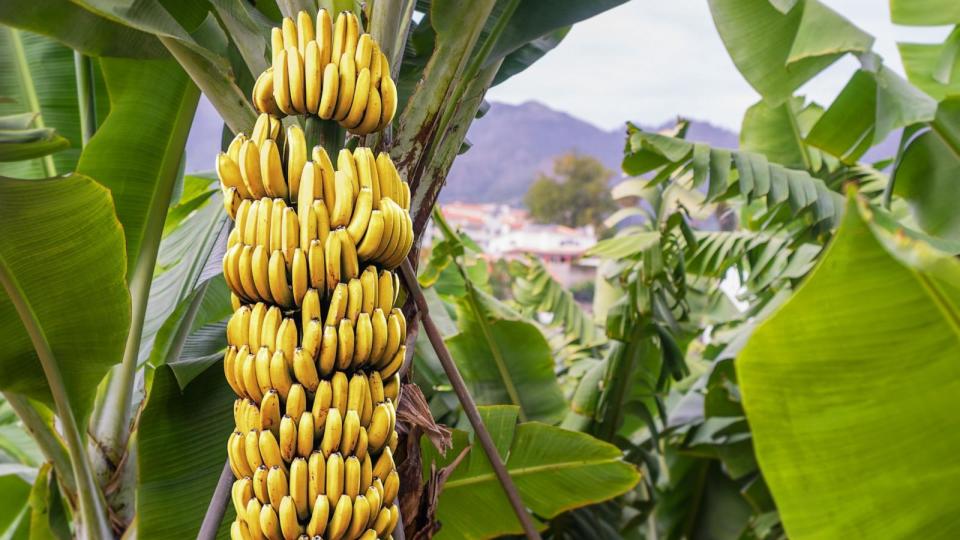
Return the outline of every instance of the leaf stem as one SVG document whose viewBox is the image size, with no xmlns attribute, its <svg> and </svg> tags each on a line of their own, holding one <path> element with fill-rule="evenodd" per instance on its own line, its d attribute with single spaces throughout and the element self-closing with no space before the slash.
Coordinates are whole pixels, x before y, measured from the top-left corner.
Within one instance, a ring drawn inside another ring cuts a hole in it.
<svg viewBox="0 0 960 540">
<path fill-rule="evenodd" d="M 84 148 L 93 136 L 97 128 L 95 86 L 93 74 L 93 66 L 91 58 L 78 51 L 74 51 L 75 76 L 77 89 L 78 105 L 82 142 Z"/>
<path fill-rule="evenodd" d="M 42 112 L 27 59 L 20 32 L 14 28 L 9 28 L 12 43 L 23 93 L 30 111 L 36 114 L 34 121 L 35 126 L 39 128 L 45 127 Z M 48 154 L 41 159 L 46 177 L 53 177 L 57 175 L 55 164 L 52 155 Z"/>
<path fill-rule="evenodd" d="M 4 399 L 9 403 L 31 435 L 46 459 L 52 462 L 57 472 L 71 498 L 76 497 L 76 482 L 70 462 L 70 457 L 63 445 L 62 441 L 53 427 L 51 419 L 44 417 L 50 414 L 42 412 L 24 396 L 10 392 L 2 392 Z"/>
<path fill-rule="evenodd" d="M 112 538 L 113 534 L 107 520 L 106 505 L 101 490 L 94 477 L 91 466 L 86 457 L 84 439 L 79 430 L 64 382 L 51 346 L 29 301 L 10 270 L 5 260 L 0 255 L 0 282 L 14 306 L 32 342 L 45 375 L 61 422 L 65 440 L 71 459 L 73 474 L 77 481 L 80 522 L 77 526 L 83 529 L 85 538 L 92 540 Z"/>
</svg>

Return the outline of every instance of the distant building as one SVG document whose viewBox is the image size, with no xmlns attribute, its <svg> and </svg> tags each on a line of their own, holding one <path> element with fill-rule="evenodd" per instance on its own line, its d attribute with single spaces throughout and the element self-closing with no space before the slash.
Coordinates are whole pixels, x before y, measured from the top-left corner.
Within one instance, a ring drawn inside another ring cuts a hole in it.
<svg viewBox="0 0 960 540">
<path fill-rule="evenodd" d="M 472 238 L 491 259 L 516 259 L 531 255 L 538 257 L 557 281 L 565 286 L 593 279 L 597 263 L 595 259 L 583 257 L 584 253 L 597 242 L 593 227 L 572 228 L 559 225 L 536 224 L 531 221 L 526 210 L 498 204 L 472 204 L 455 202 L 442 205 L 441 210 L 446 220 L 453 228 L 461 230 Z M 432 238 L 438 235 L 438 231 L 432 230 L 428 237 Z"/>
</svg>

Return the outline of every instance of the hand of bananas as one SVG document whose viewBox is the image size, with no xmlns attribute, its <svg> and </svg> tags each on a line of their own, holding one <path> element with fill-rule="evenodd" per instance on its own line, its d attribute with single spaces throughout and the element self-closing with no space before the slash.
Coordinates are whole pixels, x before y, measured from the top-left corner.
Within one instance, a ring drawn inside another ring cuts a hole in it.
<svg viewBox="0 0 960 540">
<path fill-rule="evenodd" d="M 254 86 L 252 99 L 257 111 L 277 115 L 311 114 L 326 120 L 334 120 L 353 133 L 362 135 L 381 130 L 392 121 L 397 108 L 397 88 L 391 76 L 388 60 L 370 34 L 360 34 L 360 22 L 352 12 L 340 12 L 334 25 L 327 10 L 320 9 L 316 21 L 305 11 L 299 12 L 296 22 L 289 18 L 284 19 L 281 28 L 274 28 L 271 35 L 272 65 L 259 76 Z"/>
<path fill-rule="evenodd" d="M 396 111 L 396 92 L 385 57 L 367 34 L 359 35 L 359 22 L 352 13 L 340 13 L 334 28 L 326 11 L 320 10 L 316 24 L 305 11 L 273 31 L 273 66 L 257 79 L 253 99 L 261 112 L 250 134 L 239 133 L 215 163 L 227 212 L 235 221 L 223 262 L 224 276 L 231 290 L 234 313 L 228 323 L 224 373 L 238 397 L 234 406 L 235 427 L 226 448 L 236 480 L 231 493 L 237 516 L 231 527 L 232 540 L 324 538 L 329 540 L 391 538 L 400 517 L 396 501 L 400 481 L 393 458 L 398 442 L 396 423 L 401 386 L 399 372 L 406 356 L 406 319 L 396 306 L 400 281 L 392 270 L 405 259 L 415 241 L 409 211 L 410 191 L 387 154 L 362 147 L 338 152 L 335 165 L 323 147 L 308 148 L 304 132 L 295 124 L 283 129 L 278 114 L 315 114 L 360 135 L 384 128 Z"/>
</svg>

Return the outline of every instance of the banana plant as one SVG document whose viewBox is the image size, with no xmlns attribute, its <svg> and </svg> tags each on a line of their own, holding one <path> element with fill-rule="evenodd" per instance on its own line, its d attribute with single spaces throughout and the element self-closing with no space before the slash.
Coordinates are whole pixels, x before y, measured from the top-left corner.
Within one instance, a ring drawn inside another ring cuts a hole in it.
<svg viewBox="0 0 960 540">
<path fill-rule="evenodd" d="M 0 476 L 12 486 L 5 497 L 32 490 L 29 509 L 20 504 L 12 518 L 0 520 L 7 530 L 39 535 L 45 530 L 87 538 L 131 537 L 156 538 L 196 534 L 226 458 L 221 438 L 230 428 L 229 391 L 215 367 L 222 355 L 223 320 L 230 303 L 218 268 L 227 229 L 218 209 L 222 201 L 210 178 L 183 176 L 183 150 L 201 91 L 222 115 L 228 133 L 251 129 L 254 118 L 250 97 L 254 76 L 268 64 L 269 28 L 303 8 L 357 11 L 396 67 L 401 111 L 386 138 L 366 141 L 390 151 L 412 188 L 417 235 L 421 235 L 446 176 L 489 87 L 519 73 L 560 42 L 570 25 L 622 2 L 609 0 L 588 5 L 564 1 L 548 7 L 521 0 L 472 2 L 383 0 L 365 6 L 346 0 L 258 2 L 163 3 L 151 0 L 134 6 L 112 0 L 46 1 L 0 7 L 5 45 L 2 60 L 18 78 L 5 78 L 0 114 L 28 114 L 48 147 L 0 165 L 4 237 L 0 245 L 0 318 L 8 345 L 0 358 L 4 400 L 34 438 L 42 460 L 27 442 L 4 451 L 24 467 Z M 53 127 L 71 146 L 50 135 Z"/>
</svg>

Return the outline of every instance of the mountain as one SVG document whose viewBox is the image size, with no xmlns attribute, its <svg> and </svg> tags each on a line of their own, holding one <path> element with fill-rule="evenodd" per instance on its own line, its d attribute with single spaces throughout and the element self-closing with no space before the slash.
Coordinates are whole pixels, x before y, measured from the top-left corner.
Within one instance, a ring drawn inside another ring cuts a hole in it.
<svg viewBox="0 0 960 540">
<path fill-rule="evenodd" d="M 493 103 L 486 115 L 473 123 L 467 137 L 472 145 L 470 150 L 456 159 L 441 195 L 441 201 L 454 201 L 519 203 L 539 172 L 550 172 L 554 157 L 572 151 L 593 156 L 619 175 L 626 128 L 605 131 L 585 121 L 533 101 L 517 105 Z M 693 121 L 688 132 L 688 138 L 720 147 L 735 148 L 737 144 L 737 134 L 704 122 Z M 650 128 L 656 131 L 672 124 Z"/>
</svg>

